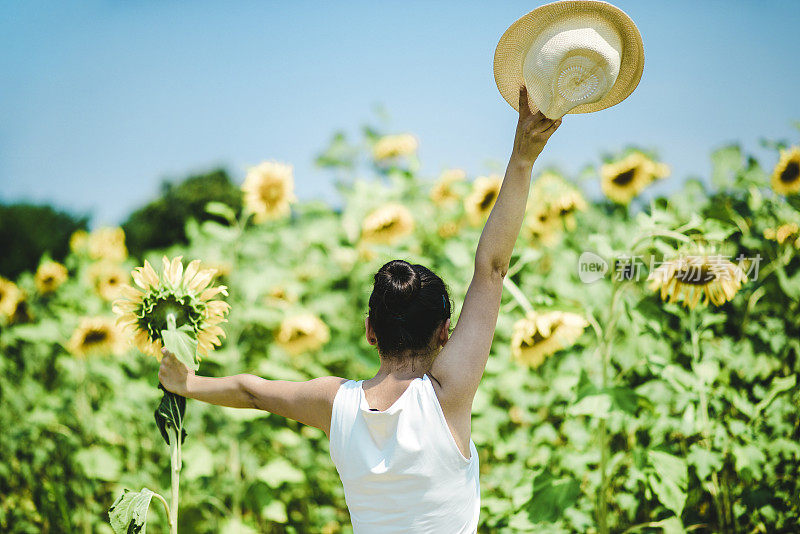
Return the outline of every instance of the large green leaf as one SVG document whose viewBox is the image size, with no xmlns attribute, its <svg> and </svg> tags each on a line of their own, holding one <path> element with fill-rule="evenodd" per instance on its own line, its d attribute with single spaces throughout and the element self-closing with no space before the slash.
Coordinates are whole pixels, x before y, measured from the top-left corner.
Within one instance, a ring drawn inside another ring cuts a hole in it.
<svg viewBox="0 0 800 534">
<path fill-rule="evenodd" d="M 685 460 L 661 451 L 651 450 L 647 452 L 649 461 L 656 473 L 648 475 L 648 480 L 659 501 L 666 507 L 680 517 L 686 501 L 688 480 L 687 465 Z"/>
<path fill-rule="evenodd" d="M 164 391 L 161 401 L 154 414 L 156 423 L 165 442 L 169 445 L 169 438 L 168 429 L 172 428 L 176 429 L 177 434 L 181 436 L 181 444 L 185 439 L 186 433 L 183 427 L 186 405 L 186 398 L 167 391 L 160 383 L 158 387 Z"/>
<path fill-rule="evenodd" d="M 147 488 L 143 488 L 138 492 L 134 492 L 126 489 L 108 510 L 109 518 L 111 526 L 115 534 L 146 534 L 146 528 L 147 514 L 151 500 L 155 494 Z"/>
<path fill-rule="evenodd" d="M 561 518 L 565 510 L 575 504 L 580 493 L 580 481 L 570 478 L 557 479 L 546 469 L 533 479 L 533 490 L 531 498 L 524 507 L 528 514 L 530 521 L 534 523 L 545 522 L 552 523 Z"/>
<path fill-rule="evenodd" d="M 183 325 L 179 328 L 171 328 L 160 331 L 165 348 L 171 352 L 183 363 L 190 369 L 196 370 L 200 367 L 197 358 L 197 342 L 193 329 L 188 325 Z"/>
</svg>

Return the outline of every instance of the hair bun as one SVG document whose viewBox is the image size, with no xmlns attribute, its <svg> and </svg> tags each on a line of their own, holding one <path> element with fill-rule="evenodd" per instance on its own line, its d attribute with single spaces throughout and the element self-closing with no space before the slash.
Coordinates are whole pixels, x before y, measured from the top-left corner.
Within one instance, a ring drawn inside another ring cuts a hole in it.
<svg viewBox="0 0 800 534">
<path fill-rule="evenodd" d="M 420 288 L 421 281 L 419 276 L 410 263 L 402 260 L 393 260 L 384 266 L 385 272 L 389 282 L 387 290 L 386 301 L 398 312 L 406 304 L 412 301 Z"/>
</svg>

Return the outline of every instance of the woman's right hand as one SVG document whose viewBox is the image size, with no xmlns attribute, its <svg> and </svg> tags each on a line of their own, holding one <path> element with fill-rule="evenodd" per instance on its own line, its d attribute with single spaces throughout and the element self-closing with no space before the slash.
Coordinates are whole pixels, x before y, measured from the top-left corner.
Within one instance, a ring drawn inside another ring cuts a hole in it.
<svg viewBox="0 0 800 534">
<path fill-rule="evenodd" d="M 194 377 L 195 371 L 191 370 L 172 353 L 163 347 L 162 352 L 163 356 L 161 360 L 158 374 L 159 380 L 166 390 L 181 396 L 187 396 L 189 380 Z"/>
<path fill-rule="evenodd" d="M 561 119 L 553 120 L 546 117 L 539 111 L 532 113 L 529 107 L 526 87 L 520 87 L 519 103 L 519 116 L 511 159 L 524 164 L 532 165 L 543 149 L 550 137 L 561 124 Z"/>
</svg>

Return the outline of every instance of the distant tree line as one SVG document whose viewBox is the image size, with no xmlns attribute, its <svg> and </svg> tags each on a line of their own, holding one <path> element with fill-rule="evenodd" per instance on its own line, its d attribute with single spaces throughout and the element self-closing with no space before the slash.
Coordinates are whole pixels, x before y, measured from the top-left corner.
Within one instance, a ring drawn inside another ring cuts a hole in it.
<svg viewBox="0 0 800 534">
<path fill-rule="evenodd" d="M 205 205 L 211 201 L 221 202 L 231 207 L 238 215 L 242 208 L 241 193 L 238 186 L 233 183 L 225 169 L 215 169 L 209 172 L 190 176 L 180 181 L 163 180 L 158 197 L 132 212 L 121 225 L 126 235 L 126 242 L 130 255 L 139 259 L 146 250 L 163 248 L 178 243 L 186 243 L 185 224 L 191 217 L 199 220 L 218 219 L 205 212 Z M 19 203 L 0 203 L 0 275 L 12 280 L 26 270 L 36 270 L 42 255 L 47 254 L 56 261 L 61 261 L 68 254 L 70 237 L 75 230 L 87 229 L 91 217 L 77 214 L 45 204 Z"/>
</svg>

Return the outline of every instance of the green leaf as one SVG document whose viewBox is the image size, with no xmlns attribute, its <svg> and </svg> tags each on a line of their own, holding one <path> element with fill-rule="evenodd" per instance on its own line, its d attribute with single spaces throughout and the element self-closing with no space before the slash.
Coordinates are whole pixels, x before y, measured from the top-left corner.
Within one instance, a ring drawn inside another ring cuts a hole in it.
<svg viewBox="0 0 800 534">
<path fill-rule="evenodd" d="M 682 522 L 679 517 L 672 516 L 657 523 L 663 530 L 664 534 L 685 534 L 686 530 L 685 530 Z"/>
<path fill-rule="evenodd" d="M 533 481 L 533 490 L 531 498 L 525 506 L 530 521 L 534 523 L 545 522 L 552 523 L 561 518 L 565 510 L 574 505 L 580 494 L 580 484 L 578 480 L 569 478 L 555 479 L 549 471 L 545 470 L 536 476 Z"/>
<path fill-rule="evenodd" d="M 589 395 L 583 398 L 575 404 L 569 407 L 567 411 L 569 415 L 585 415 L 600 418 L 608 418 L 612 407 L 612 399 L 608 394 L 604 394 Z"/>
<path fill-rule="evenodd" d="M 286 522 L 288 518 L 285 504 L 279 500 L 273 500 L 267 506 L 262 507 L 261 511 L 263 516 L 271 521 L 282 524 Z"/>
<path fill-rule="evenodd" d="M 164 394 L 159 405 L 154 414 L 155 420 L 158 427 L 163 438 L 168 445 L 170 444 L 168 430 L 170 428 L 174 428 L 181 437 L 181 443 L 185 441 L 186 433 L 183 429 L 183 422 L 185 414 L 186 404 L 186 399 L 183 397 L 170 392 L 165 389 L 159 383 L 159 388 L 163 390 Z"/>
<path fill-rule="evenodd" d="M 699 480 L 704 481 L 714 471 L 722 469 L 722 456 L 718 453 L 710 450 L 697 444 L 693 444 L 690 448 L 687 458 L 688 465 L 694 466 Z"/>
<path fill-rule="evenodd" d="M 186 480 L 194 480 L 200 477 L 211 476 L 214 472 L 214 458 L 210 450 L 204 444 L 192 441 L 190 445 L 182 449 L 181 455 L 183 467 L 181 476 L 186 478 Z"/>
<path fill-rule="evenodd" d="M 225 219 L 229 222 L 234 223 L 236 219 L 236 213 L 230 206 L 224 203 L 216 201 L 211 201 L 206 204 L 205 207 L 206 212 L 212 215 L 218 216 Z"/>
<path fill-rule="evenodd" d="M 258 470 L 256 476 L 269 486 L 275 488 L 284 483 L 300 483 L 306 480 L 305 474 L 288 461 L 282 458 L 277 458 Z"/>
<path fill-rule="evenodd" d="M 711 180 L 714 185 L 721 189 L 726 189 L 733 185 L 736 175 L 742 168 L 743 164 L 743 160 L 740 147 L 736 145 L 731 145 L 718 149 L 711 154 L 711 158 L 713 167 Z"/>
<path fill-rule="evenodd" d="M 231 517 L 224 522 L 219 528 L 219 532 L 222 534 L 258 534 L 257 530 L 246 524 L 242 520 L 235 517 Z"/>
<path fill-rule="evenodd" d="M 794 388 L 796 383 L 796 375 L 788 375 L 790 376 L 776 378 L 773 380 L 771 388 L 765 397 L 755 406 L 755 414 L 756 416 L 768 406 L 779 394 Z"/>
<path fill-rule="evenodd" d="M 84 472 L 88 477 L 109 481 L 114 481 L 118 480 L 121 470 L 121 465 L 120 461 L 105 449 L 99 446 L 93 446 L 88 448 L 80 450 L 75 456 L 75 460 L 82 468 Z"/>
<path fill-rule="evenodd" d="M 731 451 L 735 460 L 735 469 L 741 476 L 745 470 L 750 471 L 751 475 L 754 479 L 759 479 L 763 474 L 763 470 L 766 460 L 766 456 L 761 448 L 752 444 L 747 444 L 743 445 L 734 445 Z"/>
<path fill-rule="evenodd" d="M 680 517 L 686 501 L 688 480 L 687 465 L 685 460 L 664 452 L 651 450 L 647 452 L 649 461 L 656 474 L 648 475 L 648 481 L 659 500 L 665 507 L 674 512 L 676 516 Z"/>
<path fill-rule="evenodd" d="M 141 492 L 133 492 L 126 489 L 123 493 L 108 510 L 109 518 L 111 526 L 115 534 L 146 534 L 146 528 L 147 514 L 151 500 L 155 493 L 147 488 L 142 488 Z"/>
<path fill-rule="evenodd" d="M 171 328 L 160 331 L 165 348 L 171 352 L 183 363 L 190 369 L 195 371 L 199 368 L 199 364 L 197 360 L 197 341 L 193 329 L 188 325 L 183 325 L 179 328 Z"/>
</svg>

